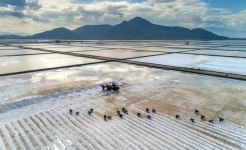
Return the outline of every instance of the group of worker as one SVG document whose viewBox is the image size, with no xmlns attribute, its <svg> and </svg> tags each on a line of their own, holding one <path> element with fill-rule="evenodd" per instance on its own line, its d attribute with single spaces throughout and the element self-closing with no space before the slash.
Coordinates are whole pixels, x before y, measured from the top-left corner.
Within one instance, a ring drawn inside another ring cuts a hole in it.
<svg viewBox="0 0 246 150">
<path fill-rule="evenodd" d="M 195 114 L 198 115 L 199 115 L 199 110 L 195 109 Z M 195 123 L 195 119 L 191 118 L 190 117 L 190 121 L 193 123 Z M 213 119 L 209 119 L 209 123 L 213 123 L 215 121 Z M 219 118 L 220 123 L 221 122 L 224 122 L 224 119 L 223 118 Z M 205 116 L 201 114 L 201 119 L 204 120 L 205 118 Z M 175 119 L 179 119 L 179 115 L 174 116 L 177 118 Z"/>
<path fill-rule="evenodd" d="M 93 109 L 91 108 L 88 112 L 88 113 L 90 116 L 92 112 L 93 114 Z M 69 113 L 72 114 L 73 114 L 73 110 L 71 109 L 69 109 Z M 79 115 L 79 111 L 76 111 L 75 115 L 76 114 L 78 117 Z"/>
<path fill-rule="evenodd" d="M 69 113 L 72 114 L 73 112 L 72 108 L 71 110 L 70 108 Z M 76 111 L 76 115 L 78 116 L 79 115 L 79 111 Z"/>
</svg>

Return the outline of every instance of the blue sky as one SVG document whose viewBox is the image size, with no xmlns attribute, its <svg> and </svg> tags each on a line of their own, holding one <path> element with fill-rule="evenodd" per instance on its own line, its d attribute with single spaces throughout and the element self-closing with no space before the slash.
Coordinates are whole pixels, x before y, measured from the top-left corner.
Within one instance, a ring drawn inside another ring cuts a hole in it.
<svg viewBox="0 0 246 150">
<path fill-rule="evenodd" d="M 95 24 L 109 24 L 114 25 L 133 18 L 139 16 L 157 24 L 169 26 L 181 26 L 189 28 L 196 28 L 211 27 L 209 26 L 224 28 L 246 30 L 246 0 L 0 0 L 0 33 L 3 32 L 18 33 L 23 32 L 31 34 L 59 27 L 65 27 L 70 29 L 74 29 L 82 25 Z"/>
<path fill-rule="evenodd" d="M 209 4 L 209 7 L 214 8 L 212 7 L 217 8 L 222 8 L 227 9 L 232 12 L 234 13 L 238 13 L 246 9 L 246 1 L 244 0 L 205 0 L 203 1 Z"/>
</svg>

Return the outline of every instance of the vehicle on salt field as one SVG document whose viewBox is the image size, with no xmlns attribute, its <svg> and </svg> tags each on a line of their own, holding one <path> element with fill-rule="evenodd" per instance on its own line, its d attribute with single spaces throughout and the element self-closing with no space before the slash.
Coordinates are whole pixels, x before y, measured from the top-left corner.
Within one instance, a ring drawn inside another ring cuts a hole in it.
<svg viewBox="0 0 246 150">
<path fill-rule="evenodd" d="M 112 91 L 110 90 L 117 91 L 120 89 L 120 88 L 118 84 L 114 83 L 111 84 L 113 85 L 102 85 L 102 90 L 104 91 L 106 87 L 107 92 L 108 91 Z"/>
</svg>

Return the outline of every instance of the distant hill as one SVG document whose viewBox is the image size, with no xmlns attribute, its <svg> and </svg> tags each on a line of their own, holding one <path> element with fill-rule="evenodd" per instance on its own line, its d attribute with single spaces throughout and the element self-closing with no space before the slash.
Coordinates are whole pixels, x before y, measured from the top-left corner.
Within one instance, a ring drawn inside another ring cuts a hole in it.
<svg viewBox="0 0 246 150">
<path fill-rule="evenodd" d="M 110 30 L 103 35 L 100 39 L 111 40 L 146 40 L 150 39 L 153 40 L 169 40 L 174 39 L 172 40 L 185 39 L 193 39 L 198 40 L 196 39 L 205 40 L 212 40 L 229 39 L 226 37 L 219 36 L 203 29 L 195 29 L 191 30 L 186 28 L 180 27 L 172 27 L 164 26 L 153 24 L 150 22 L 144 19 L 139 17 L 135 17 L 135 18 L 129 21 L 124 21 L 120 24 L 116 25 Z"/>
<path fill-rule="evenodd" d="M 109 25 L 85 25 L 87 26 L 83 26 L 78 28 L 72 31 L 75 33 L 81 37 L 79 38 L 86 39 L 97 39 L 113 28 L 113 26 Z"/>
<path fill-rule="evenodd" d="M 29 39 L 32 37 L 30 36 L 23 36 L 17 35 L 13 35 L 9 34 L 11 35 L 0 35 L 0 39 Z"/>
<path fill-rule="evenodd" d="M 38 33 L 33 35 L 32 38 L 37 39 L 79 39 L 79 36 L 75 33 L 68 29 L 62 27 L 60 28 L 56 28 L 52 30 L 43 32 L 42 33 Z"/>
<path fill-rule="evenodd" d="M 165 26 L 154 24 L 140 17 L 136 17 L 128 21 L 124 21 L 121 23 L 114 26 L 108 25 L 89 25 L 83 26 L 71 31 L 71 30 L 62 27 L 40 33 L 35 34 L 32 36 L 23 36 L 22 38 L 46 39 L 72 39 L 93 40 L 219 40 L 230 39 L 223 36 L 219 36 L 209 31 L 202 29 L 197 28 L 192 30 L 182 27 L 173 27 Z"/>
<path fill-rule="evenodd" d="M 208 28 L 204 28 L 204 29 L 214 33 L 222 36 L 226 36 L 232 38 L 246 38 L 246 30 L 239 30 L 227 29 L 223 28 L 211 27 L 206 27 Z"/>
</svg>

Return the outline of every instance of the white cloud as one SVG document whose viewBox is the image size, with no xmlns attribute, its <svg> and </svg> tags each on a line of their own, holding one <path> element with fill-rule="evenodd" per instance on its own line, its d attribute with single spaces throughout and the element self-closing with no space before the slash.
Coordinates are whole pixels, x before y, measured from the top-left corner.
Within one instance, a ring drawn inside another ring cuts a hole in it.
<svg viewBox="0 0 246 150">
<path fill-rule="evenodd" d="M 12 21 L 1 20 L 0 25 L 0 30 L 11 32 L 20 29 L 24 30 L 28 29 L 28 33 L 34 33 L 52 29 L 53 28 L 62 26 L 71 29 L 84 25 L 91 24 L 116 24 L 121 22 L 124 20 L 128 20 L 136 16 L 139 16 L 147 19 L 154 23 L 171 26 L 183 26 L 191 28 L 199 27 L 212 26 L 238 28 L 242 29 L 246 27 L 246 10 L 238 14 L 234 14 L 225 9 L 219 8 L 211 8 L 205 3 L 200 0 L 148 0 L 141 3 L 132 3 L 128 1 L 112 1 L 96 0 L 93 2 L 77 3 L 73 0 L 32 0 L 30 3 L 30 7 L 26 7 L 26 9 L 21 12 L 26 16 L 22 18 L 7 17 Z M 6 9 L 13 11 L 14 8 L 6 7 L 0 7 L 0 11 Z M 29 22 L 24 24 L 23 25 L 22 21 Z"/>
</svg>

